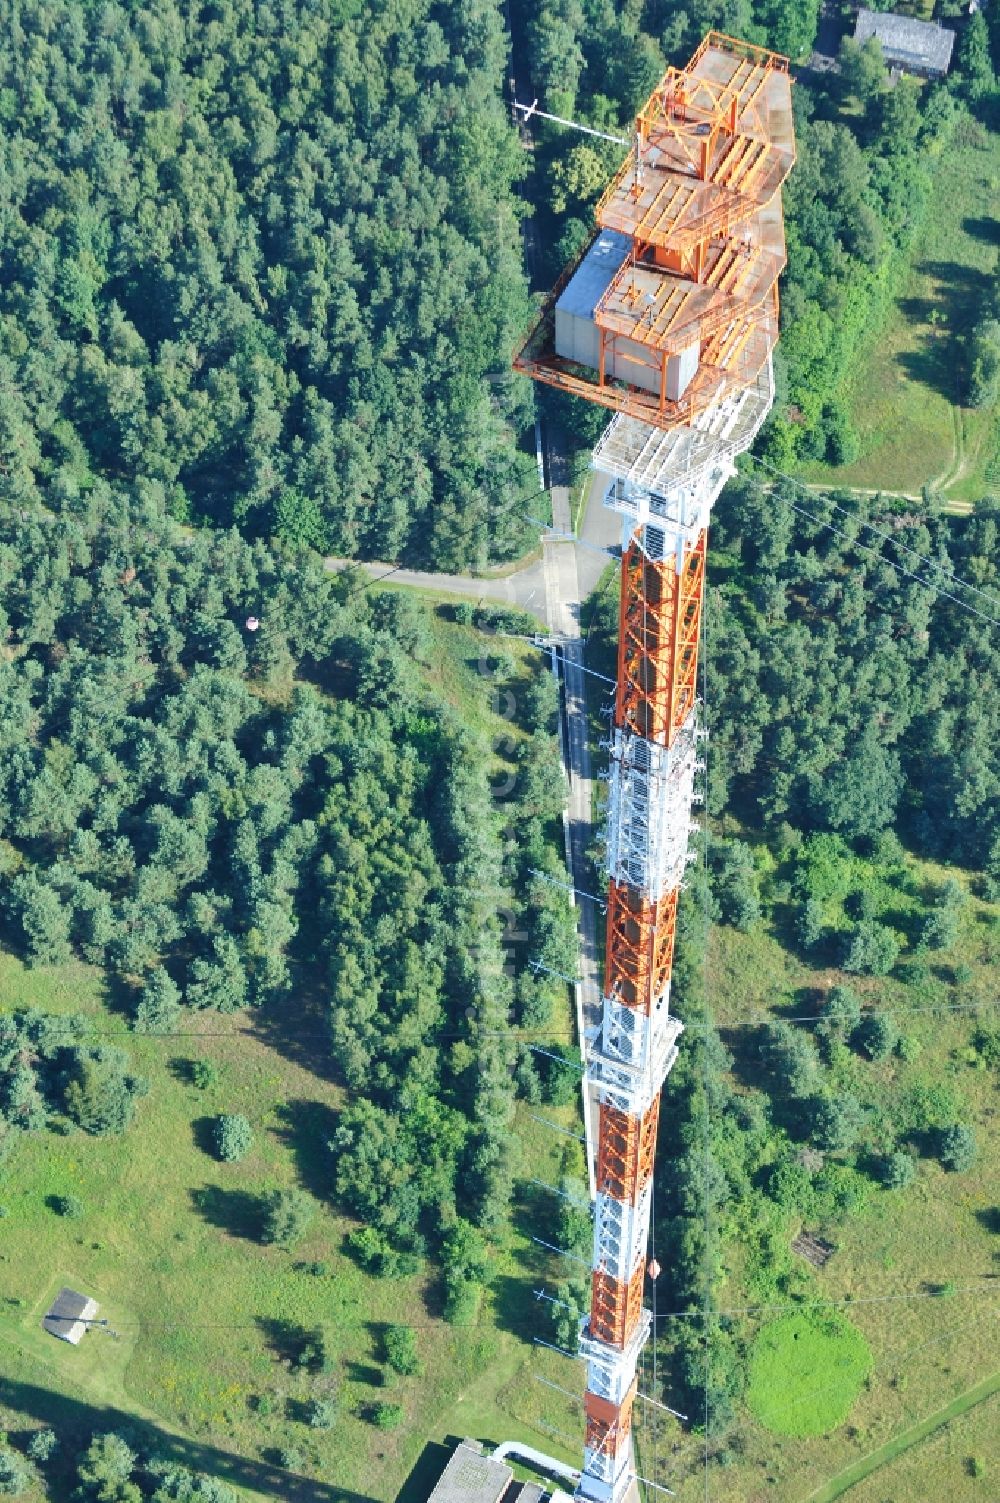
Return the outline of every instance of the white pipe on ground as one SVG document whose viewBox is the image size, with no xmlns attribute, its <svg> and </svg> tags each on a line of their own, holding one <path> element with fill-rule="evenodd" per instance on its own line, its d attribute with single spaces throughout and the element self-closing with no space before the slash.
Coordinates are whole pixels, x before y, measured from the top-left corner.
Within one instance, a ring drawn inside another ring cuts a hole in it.
<svg viewBox="0 0 1000 1503">
<path fill-rule="evenodd" d="M 549 1456 L 519 1441 L 507 1441 L 496 1447 L 491 1458 L 496 1461 L 505 1461 L 509 1456 L 513 1456 L 521 1462 L 538 1470 L 567 1480 L 575 1484 L 580 1480 L 581 1472 L 567 1464 Z"/>
</svg>

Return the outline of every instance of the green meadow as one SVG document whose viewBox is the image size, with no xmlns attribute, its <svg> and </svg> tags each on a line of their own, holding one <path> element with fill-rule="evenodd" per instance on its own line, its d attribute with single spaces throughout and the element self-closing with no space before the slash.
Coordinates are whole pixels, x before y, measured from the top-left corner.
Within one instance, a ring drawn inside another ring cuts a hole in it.
<svg viewBox="0 0 1000 1503">
<path fill-rule="evenodd" d="M 856 462 L 836 467 L 814 464 L 802 468 L 805 479 L 824 484 L 920 495 L 922 487 L 930 486 L 952 503 L 969 503 L 1000 489 L 1000 416 L 995 409 L 974 410 L 964 406 L 964 340 L 981 313 L 985 293 L 996 276 L 1000 228 L 994 208 L 1000 198 L 1000 134 L 969 122 L 960 126 L 953 144 L 936 161 L 932 191 L 923 228 L 911 250 L 887 319 L 859 354 L 848 382 L 848 404 L 862 449 Z"/>
</svg>

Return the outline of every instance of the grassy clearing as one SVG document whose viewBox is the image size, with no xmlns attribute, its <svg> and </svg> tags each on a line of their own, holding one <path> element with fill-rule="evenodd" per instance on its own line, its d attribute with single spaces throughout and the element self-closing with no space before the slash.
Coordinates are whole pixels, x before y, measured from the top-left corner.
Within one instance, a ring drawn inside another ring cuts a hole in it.
<svg viewBox="0 0 1000 1503">
<path fill-rule="evenodd" d="M 861 1331 L 836 1314 L 801 1313 L 770 1322 L 757 1333 L 751 1353 L 746 1401 L 751 1412 L 765 1428 L 783 1436 L 825 1435 L 845 1422 L 871 1365 L 871 1355 Z"/>
<path fill-rule="evenodd" d="M 985 291 L 996 274 L 999 226 L 988 210 L 1000 190 L 1000 134 L 976 129 L 975 138 L 961 126 L 958 139 L 937 162 L 927 220 L 885 325 L 858 359 L 849 395 L 852 419 L 861 439 L 861 457 L 852 464 L 834 468 L 816 464 L 803 468 L 805 479 L 829 484 L 919 494 L 922 486 L 932 484 L 952 501 L 973 501 L 1000 486 L 1000 413 L 962 408 L 964 373 L 963 339 L 981 311 Z"/>
<path fill-rule="evenodd" d="M 233 1483 L 244 1499 L 287 1498 L 306 1503 L 378 1503 L 420 1497 L 424 1479 L 442 1460 L 432 1445 L 469 1432 L 494 1442 L 518 1436 L 573 1460 L 582 1438 L 580 1418 L 555 1391 L 533 1381 L 536 1372 L 558 1379 L 563 1360 L 532 1345 L 540 1319 L 533 1291 L 565 1274 L 531 1239 L 540 1206 L 529 1180 L 558 1181 L 567 1142 L 519 1109 L 514 1131 L 515 1211 L 510 1230 L 495 1250 L 495 1280 L 476 1327 L 458 1330 L 440 1320 L 440 1291 L 432 1274 L 389 1283 L 368 1278 L 342 1252 L 349 1224 L 332 1206 L 326 1145 L 344 1099 L 329 1073 L 323 1020 L 304 1004 L 296 1017 L 186 1015 L 183 1036 L 133 1036 L 105 1000 L 100 973 L 81 966 L 28 971 L 11 956 L 0 955 L 0 1006 L 87 1012 L 101 1032 L 119 1036 L 151 1087 L 133 1127 L 120 1139 L 46 1133 L 25 1137 L 4 1169 L 0 1343 L 0 1425 L 16 1438 L 45 1423 L 64 1436 L 63 1458 L 72 1458 L 95 1430 L 143 1424 L 163 1453 Z M 493 710 L 478 667 L 483 637 L 434 617 L 432 678 L 503 765 L 520 732 Z M 296 1184 L 314 1193 L 321 1207 L 305 1239 L 291 1252 L 258 1244 L 254 1227 L 254 1199 L 265 1188 Z M 78 1349 L 53 1341 L 38 1328 L 47 1299 L 63 1281 L 94 1293 L 117 1336 L 90 1332 Z M 383 1331 L 400 1320 L 416 1327 L 425 1375 L 384 1385 Z M 207 1149 L 210 1120 L 223 1111 L 242 1111 L 253 1125 L 255 1144 L 242 1162 L 222 1165 Z M 322 1325 L 337 1355 L 331 1375 L 302 1373 L 291 1360 L 295 1331 Z M 337 1391 L 340 1412 L 332 1431 L 314 1431 L 304 1421 L 303 1401 Z M 368 1418 L 380 1398 L 403 1405 L 404 1421 L 396 1431 L 380 1432 Z M 72 1480 L 58 1459 L 49 1469 L 49 1498 L 68 1500 Z M 205 1091 L 193 1086 L 190 1066 L 198 1058 L 214 1063 L 219 1078 Z M 529 678 L 528 646 L 508 642 L 516 667 L 513 692 Z M 56 1215 L 50 1198 L 69 1193 L 83 1202 L 76 1220 Z M 286 1446 L 302 1453 L 294 1474 L 276 1463 Z M 552 1032 L 569 1039 L 572 1022 L 568 1001 Z M 571 1126 L 575 1110 L 548 1107 L 544 1115 Z"/>
<path fill-rule="evenodd" d="M 882 1503 L 887 1496 L 909 1499 L 920 1497 L 930 1477 L 937 1482 L 936 1496 L 946 1498 L 949 1503 L 979 1503 L 995 1494 L 998 1468 L 997 1437 L 1000 1420 L 1000 1374 L 995 1375 L 930 1419 L 877 1452 L 815 1494 L 807 1503 L 831 1503 L 849 1491 L 852 1503 Z"/>
<path fill-rule="evenodd" d="M 76 1008 L 84 1010 L 100 1002 L 104 994 L 103 980 L 100 972 L 82 964 L 72 964 L 54 969 L 27 970 L 16 958 L 0 951 L 0 1007 L 35 1007 L 44 1011 L 59 1013 L 71 1012 Z"/>
</svg>

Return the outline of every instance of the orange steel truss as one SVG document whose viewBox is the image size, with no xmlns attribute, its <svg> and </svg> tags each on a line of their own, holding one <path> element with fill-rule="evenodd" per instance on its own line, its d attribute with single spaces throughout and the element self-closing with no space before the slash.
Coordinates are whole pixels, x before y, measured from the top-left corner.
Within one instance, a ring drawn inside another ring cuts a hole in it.
<svg viewBox="0 0 1000 1503">
<path fill-rule="evenodd" d="M 698 373 L 680 400 L 669 400 L 663 388 L 656 392 L 624 383 L 622 379 L 601 379 L 599 372 L 558 356 L 552 351 L 553 327 L 553 307 L 548 307 L 513 360 L 513 367 L 521 374 L 609 409 L 665 429 L 689 423 L 721 400 L 752 385 L 766 362 L 777 339 L 777 287 L 768 292 L 765 306 L 744 326 L 740 319 L 740 340 L 721 341 L 709 352 L 716 357 L 703 359 Z M 615 337 L 602 330 L 605 351 L 610 349 Z"/>
<path fill-rule="evenodd" d="M 707 538 L 707 531 L 703 530 L 693 545 L 685 549 L 679 572 L 674 557 L 656 563 L 647 558 L 636 541 L 629 547 L 622 561 L 616 724 L 669 747 L 694 704 Z"/>
<path fill-rule="evenodd" d="M 630 253 L 593 315 L 600 336 L 593 368 L 556 352 L 555 305 L 569 277 L 560 279 L 514 359 L 515 368 L 539 381 L 663 428 L 688 423 L 715 403 L 753 383 L 777 342 L 777 280 L 786 260 L 782 219 L 767 210 L 795 161 L 786 58 L 719 33 L 709 33 L 685 69 L 669 68 L 636 120 L 636 144 L 600 199 L 595 216 L 599 227 L 630 237 Z M 667 397 L 667 360 L 685 339 L 700 343 L 698 373 L 678 398 Z M 640 272 L 641 289 L 629 298 L 630 279 Z M 738 268 L 726 281 L 725 267 Z"/>
<path fill-rule="evenodd" d="M 631 1430 L 633 1407 L 638 1384 L 635 1378 L 620 1407 L 612 1402 L 589 1392 L 585 1395 L 584 1405 L 586 1418 L 586 1448 L 605 1454 L 615 1454 L 627 1441 Z"/>
<path fill-rule="evenodd" d="M 650 1014 L 655 1003 L 664 993 L 670 978 L 675 937 L 678 890 L 666 893 L 655 903 L 628 886 L 612 880 L 610 884 L 606 936 L 606 993 L 617 1001 Z"/>
<path fill-rule="evenodd" d="M 622 1203 L 634 1204 L 652 1177 L 659 1107 L 658 1094 L 645 1115 L 641 1117 L 619 1110 L 605 1102 L 600 1105 L 597 1176 L 597 1190 Z"/>
<path fill-rule="evenodd" d="M 594 1271 L 592 1279 L 592 1294 L 590 1320 L 590 1336 L 620 1350 L 624 1348 L 634 1334 L 641 1318 L 643 1286 L 645 1270 L 642 1258 L 627 1283 L 619 1282 L 600 1269 Z"/>
</svg>

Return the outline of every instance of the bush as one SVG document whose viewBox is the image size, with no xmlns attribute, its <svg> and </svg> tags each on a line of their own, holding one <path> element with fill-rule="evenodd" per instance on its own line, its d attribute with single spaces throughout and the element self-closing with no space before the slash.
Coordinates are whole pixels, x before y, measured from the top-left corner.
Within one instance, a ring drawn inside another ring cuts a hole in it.
<svg viewBox="0 0 1000 1503">
<path fill-rule="evenodd" d="M 826 444 L 826 459 L 832 465 L 846 465 L 854 462 L 860 454 L 860 440 L 857 432 L 851 423 L 846 410 L 841 402 L 826 402 L 822 414 L 822 423 L 825 430 Z"/>
<path fill-rule="evenodd" d="M 262 1198 L 262 1214 L 261 1241 L 286 1248 L 295 1244 L 305 1233 L 315 1213 L 316 1206 L 313 1198 L 297 1188 L 269 1190 Z"/>
<path fill-rule="evenodd" d="M 824 905 L 820 900 L 811 897 L 804 900 L 798 912 L 795 922 L 796 936 L 799 943 L 807 951 L 819 942 L 824 930 Z"/>
<path fill-rule="evenodd" d="M 819 1061 L 813 1041 L 804 1030 L 783 1021 L 765 1026 L 763 1032 L 762 1051 L 771 1076 L 782 1091 L 796 1097 L 808 1096 L 815 1089 L 819 1076 Z"/>
<path fill-rule="evenodd" d="M 386 1331 L 384 1341 L 386 1358 L 390 1366 L 402 1376 L 418 1376 L 424 1371 L 417 1352 L 416 1334 L 412 1327 L 401 1325 L 391 1325 Z"/>
<path fill-rule="evenodd" d="M 238 1503 L 237 1496 L 228 1485 L 213 1478 L 191 1472 L 188 1468 L 153 1458 L 147 1465 L 147 1472 L 157 1480 L 157 1487 L 150 1503 Z"/>
<path fill-rule="evenodd" d="M 954 1172 L 964 1172 L 970 1168 L 976 1157 L 977 1147 L 975 1136 L 970 1128 L 962 1124 L 952 1124 L 941 1131 L 938 1142 L 938 1157 L 943 1166 L 948 1170 Z"/>
<path fill-rule="evenodd" d="M 53 1198 L 52 1205 L 57 1215 L 71 1219 L 79 1218 L 84 1212 L 83 1202 L 73 1195 L 58 1195 Z"/>
<path fill-rule="evenodd" d="M 97 1135 L 123 1132 L 133 1119 L 136 1099 L 148 1091 L 148 1082 L 128 1073 L 128 1056 L 120 1049 L 99 1045 L 77 1048 L 64 1096 L 64 1103 L 68 1115 L 87 1132 Z"/>
<path fill-rule="evenodd" d="M 973 1046 L 984 1063 L 989 1067 L 1000 1068 L 1000 1027 L 979 1025 L 973 1037 Z"/>
<path fill-rule="evenodd" d="M 956 941 L 958 934 L 958 913 L 952 909 L 938 908 L 928 914 L 920 929 L 920 942 L 928 949 L 937 950 L 950 948 Z"/>
<path fill-rule="evenodd" d="M 540 1084 L 542 1099 L 546 1104 L 558 1106 L 569 1105 L 580 1099 L 581 1070 L 579 1050 L 573 1047 L 555 1044 L 544 1054 L 536 1054 L 535 1062 Z"/>
<path fill-rule="evenodd" d="M 845 1037 L 850 1035 L 859 1024 L 862 1015 L 861 1000 L 851 988 L 844 986 L 835 986 L 829 992 L 822 1006 L 817 1032 L 826 1037 Z"/>
<path fill-rule="evenodd" d="M 534 674 L 527 688 L 524 700 L 526 725 L 529 730 L 540 730 L 550 734 L 555 734 L 559 704 L 559 693 L 557 680 L 551 672 L 542 670 Z"/>
<path fill-rule="evenodd" d="M 865 1016 L 852 1034 L 852 1041 L 873 1060 L 879 1060 L 888 1056 L 894 1049 L 898 1040 L 898 1030 L 892 1019 L 886 1015 L 873 1013 Z"/>
<path fill-rule="evenodd" d="M 29 1466 L 19 1454 L 8 1446 L 0 1445 L 0 1495 L 16 1497 L 25 1492 L 34 1480 Z"/>
<path fill-rule="evenodd" d="M 279 1465 L 286 1470 L 296 1472 L 303 1470 L 306 1464 L 305 1456 L 300 1450 L 294 1447 L 289 1446 L 280 1448 L 277 1454 Z"/>
<path fill-rule="evenodd" d="M 136 1460 L 135 1454 L 124 1440 L 115 1433 L 94 1436 L 88 1450 L 77 1468 L 81 1485 L 75 1497 L 81 1500 L 93 1500 L 97 1503 L 142 1503 L 142 1494 L 131 1479 Z"/>
<path fill-rule="evenodd" d="M 576 1350 L 579 1338 L 580 1321 L 590 1308 L 591 1290 L 588 1283 L 581 1281 L 556 1285 L 554 1301 L 548 1303 L 547 1308 L 551 1322 L 551 1334 L 555 1344 L 571 1352 Z"/>
<path fill-rule="evenodd" d="M 857 1099 L 848 1092 L 832 1098 L 819 1097 L 811 1104 L 812 1136 L 818 1145 L 829 1150 L 843 1150 L 853 1147 L 860 1135 L 865 1123 L 865 1113 Z"/>
<path fill-rule="evenodd" d="M 180 991 L 164 968 L 159 966 L 150 975 L 143 989 L 135 1011 L 134 1026 L 137 1032 L 151 1034 L 163 1034 L 175 1029 L 180 1015 Z"/>
<path fill-rule="evenodd" d="M 54 1432 L 50 1429 L 43 1429 L 35 1432 L 27 1445 L 27 1454 L 34 1462 L 46 1462 L 58 1446 L 58 1440 Z"/>
<path fill-rule="evenodd" d="M 196 1060 L 191 1063 L 191 1081 L 199 1090 L 205 1090 L 216 1084 L 219 1079 L 219 1072 L 216 1066 L 207 1060 Z"/>
<path fill-rule="evenodd" d="M 758 879 L 750 846 L 739 840 L 713 843 L 713 863 L 712 890 L 718 901 L 723 921 L 743 931 L 748 931 L 760 919 L 761 909 Z"/>
<path fill-rule="evenodd" d="M 444 1306 L 444 1318 L 448 1323 L 461 1327 L 467 1327 L 474 1324 L 479 1312 L 483 1291 L 481 1285 L 470 1280 L 460 1280 L 448 1286 Z"/>
<path fill-rule="evenodd" d="M 407 657 L 425 665 L 430 661 L 434 642 L 428 611 L 421 601 L 409 594 L 396 594 L 389 591 L 375 595 L 372 602 L 372 620 L 376 630 L 390 636 Z"/>
<path fill-rule="evenodd" d="M 307 1422 L 311 1428 L 319 1430 L 327 1430 L 332 1428 L 337 1412 L 337 1406 L 333 1400 L 326 1398 L 315 1398 L 307 1402 L 306 1409 Z"/>
<path fill-rule="evenodd" d="M 295 1359 L 297 1367 L 319 1374 L 331 1372 L 334 1365 L 334 1354 L 327 1336 L 322 1327 L 316 1327 L 307 1333 Z"/>
<path fill-rule="evenodd" d="M 842 963 L 845 970 L 856 974 L 877 975 L 887 975 L 896 964 L 899 954 L 899 944 L 892 930 L 874 921 L 869 920 L 862 922 L 848 935 Z"/>
<path fill-rule="evenodd" d="M 916 1166 L 910 1155 L 902 1151 L 895 1151 L 885 1156 L 880 1162 L 878 1168 L 878 1176 L 881 1182 L 886 1188 L 893 1189 L 905 1188 L 912 1183 L 916 1175 Z"/>
<path fill-rule="evenodd" d="M 422 1259 L 416 1252 L 399 1250 L 393 1247 L 384 1233 L 370 1225 L 353 1230 L 348 1236 L 345 1243 L 346 1251 L 367 1272 L 374 1276 L 390 1279 L 408 1277 L 420 1271 Z"/>
<path fill-rule="evenodd" d="M 489 1272 L 489 1256 L 485 1240 L 478 1228 L 466 1220 L 459 1218 L 449 1228 L 442 1238 L 441 1255 L 446 1279 L 450 1282 L 469 1280 L 480 1283 L 486 1283 Z"/>
<path fill-rule="evenodd" d="M 402 1406 L 398 1404 L 384 1401 L 374 1405 L 371 1410 L 371 1421 L 377 1428 L 387 1431 L 397 1428 L 403 1422 L 404 1414 Z"/>
<path fill-rule="evenodd" d="M 248 1118 L 241 1114 L 221 1114 L 213 1125 L 213 1140 L 217 1157 L 224 1162 L 233 1162 L 242 1159 L 252 1146 L 253 1136 Z"/>
</svg>

